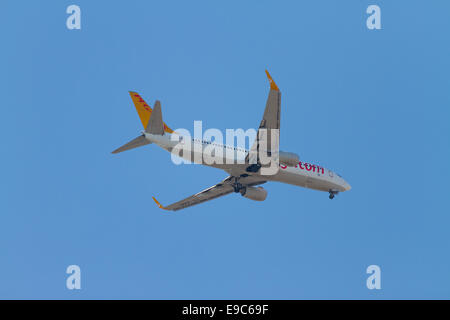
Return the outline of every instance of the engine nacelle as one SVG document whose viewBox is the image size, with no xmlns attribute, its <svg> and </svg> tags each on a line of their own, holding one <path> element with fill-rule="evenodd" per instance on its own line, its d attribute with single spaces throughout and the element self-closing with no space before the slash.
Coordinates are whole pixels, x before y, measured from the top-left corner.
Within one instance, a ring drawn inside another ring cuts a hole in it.
<svg viewBox="0 0 450 320">
<path fill-rule="evenodd" d="M 279 160 L 280 164 L 290 167 L 294 167 L 294 166 L 298 165 L 300 160 L 298 155 L 294 153 L 290 152 L 286 152 L 280 151 L 279 154 Z"/>
<path fill-rule="evenodd" d="M 241 195 L 249 199 L 257 201 L 263 201 L 265 200 L 267 196 L 267 192 L 264 188 L 260 187 L 253 187 L 249 186 L 251 187 L 246 187 L 240 190 Z"/>
</svg>

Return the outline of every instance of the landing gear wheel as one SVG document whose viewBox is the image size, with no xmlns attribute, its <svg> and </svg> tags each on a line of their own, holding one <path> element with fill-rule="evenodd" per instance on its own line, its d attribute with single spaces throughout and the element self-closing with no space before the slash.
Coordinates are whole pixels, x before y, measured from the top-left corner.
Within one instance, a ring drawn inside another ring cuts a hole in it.
<svg viewBox="0 0 450 320">
<path fill-rule="evenodd" d="M 261 165 L 259 164 L 253 164 L 248 167 L 246 169 L 247 172 L 251 172 L 254 173 L 258 172 L 258 171 L 261 167 Z"/>
<path fill-rule="evenodd" d="M 238 185 L 233 186 L 234 190 L 235 193 L 239 193 L 242 188 L 243 190 L 243 188 L 241 184 L 236 184 Z"/>
<path fill-rule="evenodd" d="M 233 186 L 234 191 L 235 193 L 239 193 L 241 190 L 242 189 L 244 188 L 243 185 L 238 182 L 239 181 L 238 178 L 235 178 L 235 181 L 232 186 Z"/>
<path fill-rule="evenodd" d="M 329 190 L 329 199 L 333 199 L 334 198 L 337 193 L 338 195 L 338 191 L 334 190 Z"/>
</svg>

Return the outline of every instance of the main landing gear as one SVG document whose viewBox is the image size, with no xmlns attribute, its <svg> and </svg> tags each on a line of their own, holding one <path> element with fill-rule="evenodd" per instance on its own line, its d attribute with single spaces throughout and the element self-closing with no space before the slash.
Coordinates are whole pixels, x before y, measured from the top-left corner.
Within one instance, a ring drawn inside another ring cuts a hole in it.
<svg viewBox="0 0 450 320">
<path fill-rule="evenodd" d="M 239 193 L 243 188 L 244 190 L 244 186 L 240 183 L 239 182 L 239 178 L 237 177 L 234 178 L 234 183 L 232 185 L 235 193 Z"/>
<path fill-rule="evenodd" d="M 261 165 L 259 164 L 253 164 L 248 167 L 246 169 L 247 172 L 251 172 L 254 173 L 258 172 L 258 171 L 261 167 Z"/>
<path fill-rule="evenodd" d="M 330 190 L 329 193 L 329 199 L 333 199 L 335 196 L 336 195 L 338 194 L 338 191 Z"/>
</svg>

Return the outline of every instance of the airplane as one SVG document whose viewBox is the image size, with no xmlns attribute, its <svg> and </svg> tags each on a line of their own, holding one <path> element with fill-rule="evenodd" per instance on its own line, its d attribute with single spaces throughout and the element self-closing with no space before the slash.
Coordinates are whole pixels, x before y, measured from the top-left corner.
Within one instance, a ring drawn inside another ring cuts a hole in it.
<svg viewBox="0 0 450 320">
<path fill-rule="evenodd" d="M 215 148 L 223 148 L 223 155 L 228 156 L 231 150 L 232 156 L 242 161 L 217 163 L 203 164 L 224 170 L 230 175 L 219 183 L 191 196 L 167 206 L 161 205 L 156 198 L 152 197 L 159 208 L 174 211 L 186 208 L 233 193 L 240 193 L 243 197 L 257 201 L 265 201 L 268 192 L 260 185 L 270 181 L 278 182 L 326 192 L 329 194 L 331 200 L 340 192 L 350 191 L 351 187 L 340 175 L 320 166 L 300 161 L 299 156 L 295 153 L 272 150 L 271 146 L 278 147 L 274 140 L 267 139 L 265 146 L 267 154 L 278 152 L 278 168 L 275 174 L 262 174 L 263 166 L 258 158 L 254 161 L 250 162 L 250 156 L 264 144 L 259 135 L 260 130 L 280 130 L 281 93 L 278 87 L 266 69 L 266 74 L 270 84 L 270 89 L 263 117 L 258 129 L 258 133 L 250 150 L 221 144 L 201 139 L 191 139 L 191 137 L 171 137 L 178 134 L 170 129 L 162 119 L 161 103 L 157 100 L 152 109 L 137 92 L 129 91 L 130 95 L 144 128 L 141 135 L 115 150 L 111 152 L 115 154 L 153 143 L 171 153 L 178 143 L 190 143 L 190 152 L 183 152 L 181 157 L 190 161 L 196 156 L 196 152 L 202 152 L 213 143 Z"/>
</svg>

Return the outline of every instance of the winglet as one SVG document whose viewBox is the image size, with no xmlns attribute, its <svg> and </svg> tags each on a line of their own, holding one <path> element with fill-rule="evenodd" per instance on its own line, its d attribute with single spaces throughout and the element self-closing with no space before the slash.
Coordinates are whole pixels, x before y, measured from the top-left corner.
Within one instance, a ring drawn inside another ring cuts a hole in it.
<svg viewBox="0 0 450 320">
<path fill-rule="evenodd" d="M 159 203 L 155 197 L 152 197 L 155 202 L 160 209 L 169 210 L 167 209 Z"/>
<path fill-rule="evenodd" d="M 267 76 L 270 83 L 270 89 L 273 90 L 279 91 L 279 89 L 277 85 L 276 84 L 267 70 L 265 70 Z"/>
</svg>

